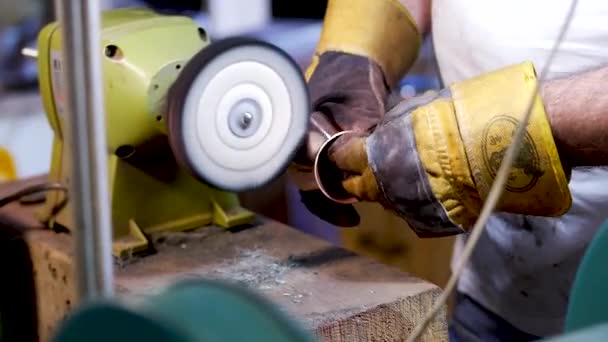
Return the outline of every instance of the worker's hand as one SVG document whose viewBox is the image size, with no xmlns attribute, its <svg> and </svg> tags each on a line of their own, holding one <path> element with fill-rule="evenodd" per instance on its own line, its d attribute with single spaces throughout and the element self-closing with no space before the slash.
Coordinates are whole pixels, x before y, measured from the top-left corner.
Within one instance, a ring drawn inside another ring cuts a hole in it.
<svg viewBox="0 0 608 342">
<path fill-rule="evenodd" d="M 329 157 L 346 176 L 342 184 L 346 191 L 358 199 L 364 201 L 382 201 L 382 197 L 380 193 L 376 179 L 369 165 L 366 145 L 367 139 L 374 132 L 360 132 L 354 131 L 351 133 L 343 135 L 334 142 L 329 150 Z M 423 95 L 403 100 L 398 103 L 393 104 L 389 104 L 391 109 L 384 120 L 376 129 L 378 132 L 373 136 L 377 136 L 386 126 L 391 121 L 398 118 L 402 120 L 414 110 L 422 106 L 427 105 L 439 97 L 439 93 L 435 91 L 427 91 Z M 408 135 L 408 132 L 402 132 L 386 139 L 397 138 L 403 134 Z"/>
<path fill-rule="evenodd" d="M 342 185 L 347 192 L 361 200 L 378 202 L 403 217 L 420 237 L 453 235 L 465 231 L 474 225 L 507 148 L 519 122 L 525 113 L 537 82 L 532 63 L 523 63 L 453 85 L 437 93 L 405 101 L 390 110 L 370 134 L 356 133 L 342 136 L 330 148 L 329 157 L 344 174 Z M 497 210 L 513 213 L 540 216 L 560 216 L 569 209 L 571 202 L 566 176 L 559 158 L 540 96 L 536 95 L 526 135 L 513 166 Z"/>
<path fill-rule="evenodd" d="M 364 132 L 379 122 L 385 112 L 385 104 L 389 91 L 385 77 L 379 65 L 369 58 L 345 53 L 329 51 L 319 56 L 319 61 L 311 75 L 308 81 L 313 110 L 323 113 L 334 126 L 337 131 L 352 130 Z"/>
<path fill-rule="evenodd" d="M 314 121 L 321 125 L 326 132 L 339 132 L 345 130 L 353 130 L 359 132 L 366 132 L 380 121 L 386 111 L 385 103 L 388 97 L 389 89 L 382 70 L 379 65 L 369 58 L 340 52 L 330 51 L 324 53 L 318 58 L 318 62 L 308 69 L 308 82 Z M 296 165 L 304 169 L 310 170 L 316 152 L 326 138 L 316 127 L 312 126 L 308 138 L 308 143 L 295 161 Z M 316 188 L 316 184 L 312 183 L 312 189 Z M 301 189 L 306 189 L 307 185 L 302 185 Z"/>
<path fill-rule="evenodd" d="M 386 110 L 386 103 L 389 91 L 409 69 L 417 57 L 421 41 L 421 36 L 407 9 L 398 0 L 329 0 L 323 24 L 320 40 L 315 50 L 312 62 L 306 72 L 312 103 L 312 108 L 330 127 L 330 131 L 352 130 L 364 133 L 379 122 Z M 312 174 L 313 159 L 318 148 L 323 142 L 324 137 L 312 128 L 308 140 L 290 169 L 290 174 L 302 193 L 302 200 L 310 210 L 318 216 L 337 225 L 343 225 L 330 217 L 344 208 L 344 214 L 353 217 L 357 214 L 351 206 L 339 206 L 327 201 L 320 192 Z M 358 223 L 358 219 L 350 223 Z"/>
<path fill-rule="evenodd" d="M 328 132 L 337 132 L 347 130 L 351 130 L 363 133 L 367 132 L 381 120 L 385 113 L 389 90 L 383 73 L 378 64 L 368 58 L 344 53 L 330 51 L 321 55 L 317 64 L 309 79 L 309 86 L 312 103 L 313 119 Z M 293 164 L 291 174 L 292 178 L 300 188 L 301 201 L 314 214 L 333 224 L 344 227 L 358 225 L 359 217 L 352 205 L 339 204 L 329 200 L 318 189 L 312 170 L 315 153 L 323 143 L 326 137 L 314 127 L 311 127 L 307 143 Z"/>
<path fill-rule="evenodd" d="M 389 93 L 389 88 L 382 71 L 378 64 L 368 58 L 339 52 L 330 51 L 321 55 L 309 79 L 309 88 L 312 104 L 314 120 L 324 126 L 325 130 L 329 132 L 337 132 L 345 130 L 351 130 L 359 132 L 367 132 L 380 121 L 386 111 L 385 103 Z M 291 175 L 302 192 L 301 199 L 311 212 L 337 225 L 344 226 L 358 225 L 358 215 L 352 206 L 342 205 L 329 201 L 318 189 L 312 171 L 313 162 L 315 154 L 325 139 L 324 135 L 312 126 L 307 143 L 294 162 Z"/>
</svg>

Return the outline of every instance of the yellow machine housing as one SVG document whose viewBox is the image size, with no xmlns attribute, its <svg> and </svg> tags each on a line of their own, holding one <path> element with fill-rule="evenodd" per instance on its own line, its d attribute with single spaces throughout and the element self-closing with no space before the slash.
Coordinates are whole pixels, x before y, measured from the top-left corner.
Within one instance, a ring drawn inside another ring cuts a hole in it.
<svg viewBox="0 0 608 342">
<path fill-rule="evenodd" d="M 149 9 L 113 9 L 102 13 L 102 41 L 98 51 L 103 55 L 103 68 L 110 194 L 113 230 L 113 254 L 120 257 L 145 250 L 150 246 L 146 233 L 165 231 L 183 231 L 211 224 L 227 227 L 248 223 L 254 219 L 254 214 L 240 207 L 237 195 L 225 192 L 200 183 L 178 166 L 169 146 L 165 122 L 164 99 L 168 89 L 183 67 L 193 55 L 210 44 L 206 33 L 189 17 L 159 15 Z M 49 181 L 70 185 L 70 146 L 64 142 L 63 130 L 69 117 L 65 107 L 65 90 L 60 77 L 63 66 L 61 54 L 61 33 L 58 23 L 51 23 L 40 32 L 38 42 L 38 59 L 40 91 L 49 123 L 54 131 L 54 139 Z M 40 220 L 51 218 L 50 224 L 62 226 L 70 230 L 77 229 L 72 222 L 72 207 L 64 192 L 49 192 Z"/>
</svg>

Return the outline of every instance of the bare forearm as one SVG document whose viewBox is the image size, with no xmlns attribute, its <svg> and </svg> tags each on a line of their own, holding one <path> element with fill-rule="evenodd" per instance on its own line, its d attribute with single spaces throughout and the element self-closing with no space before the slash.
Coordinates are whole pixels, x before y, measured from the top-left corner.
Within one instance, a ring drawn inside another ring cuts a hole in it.
<svg viewBox="0 0 608 342">
<path fill-rule="evenodd" d="M 422 35 L 426 35 L 430 31 L 431 13 L 431 0 L 399 0 L 400 3 L 407 8 L 415 22 Z"/>
<path fill-rule="evenodd" d="M 542 88 L 542 96 L 561 158 L 571 167 L 580 166 L 589 166 L 608 165 L 608 91 L 608 65 L 601 68 L 581 73 L 565 78 L 547 82 Z"/>
</svg>

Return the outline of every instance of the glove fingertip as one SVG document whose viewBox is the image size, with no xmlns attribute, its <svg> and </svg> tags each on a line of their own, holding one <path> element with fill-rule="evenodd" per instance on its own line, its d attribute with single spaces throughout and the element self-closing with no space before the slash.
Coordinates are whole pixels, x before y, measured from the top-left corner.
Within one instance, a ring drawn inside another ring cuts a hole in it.
<svg viewBox="0 0 608 342">
<path fill-rule="evenodd" d="M 348 178 L 342 181 L 342 188 L 349 194 L 355 197 L 359 200 L 366 201 L 377 201 L 379 197 L 379 191 L 378 185 L 371 169 L 367 168 L 361 175 Z"/>
<path fill-rule="evenodd" d="M 329 147 L 328 152 L 329 160 L 333 162 L 339 169 L 354 173 L 362 173 L 368 166 L 368 161 L 365 141 L 365 137 L 357 135 L 345 134 L 339 138 Z"/>
<path fill-rule="evenodd" d="M 364 196 L 364 192 L 362 184 L 360 177 L 356 176 L 355 177 L 351 177 L 343 181 L 342 182 L 342 186 L 347 193 L 352 195 L 357 198 L 360 199 Z"/>
</svg>

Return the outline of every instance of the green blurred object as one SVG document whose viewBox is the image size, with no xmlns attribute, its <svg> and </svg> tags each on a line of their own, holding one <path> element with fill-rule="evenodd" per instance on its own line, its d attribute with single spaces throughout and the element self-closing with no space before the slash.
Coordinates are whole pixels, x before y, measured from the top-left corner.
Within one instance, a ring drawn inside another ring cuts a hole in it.
<svg viewBox="0 0 608 342">
<path fill-rule="evenodd" d="M 605 323 L 594 326 L 585 328 L 571 332 L 569 332 L 563 335 L 552 338 L 546 339 L 541 340 L 547 342 L 585 342 L 608 341 L 608 323 Z"/>
<path fill-rule="evenodd" d="M 608 221 L 605 221 L 600 227 L 594 238 L 589 245 L 578 269 L 574 283 L 572 287 L 571 292 L 565 327 L 565 331 L 573 331 L 585 328 L 601 323 L 608 322 Z"/>
<path fill-rule="evenodd" d="M 608 341 L 608 224 L 608 219 L 599 228 L 594 238 L 589 245 L 578 269 L 571 291 L 565 325 L 565 334 L 561 336 L 544 340 L 550 342 L 591 341 Z"/>
<path fill-rule="evenodd" d="M 239 341 L 258 342 L 267 341 L 310 342 L 314 341 L 313 335 L 294 322 L 270 302 L 253 291 L 220 281 L 202 280 L 190 280 L 176 284 L 161 294 L 130 308 L 120 304 L 107 301 L 81 305 L 58 329 L 54 342 L 108 342 L 128 341 L 167 342 L 212 342 Z"/>
</svg>

